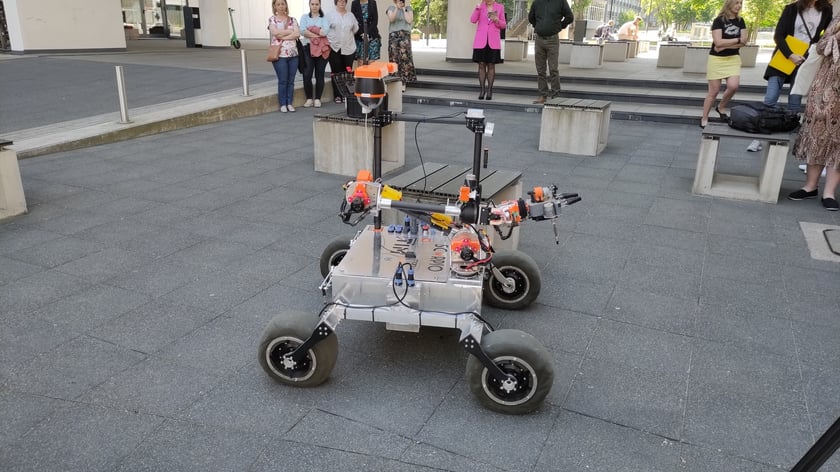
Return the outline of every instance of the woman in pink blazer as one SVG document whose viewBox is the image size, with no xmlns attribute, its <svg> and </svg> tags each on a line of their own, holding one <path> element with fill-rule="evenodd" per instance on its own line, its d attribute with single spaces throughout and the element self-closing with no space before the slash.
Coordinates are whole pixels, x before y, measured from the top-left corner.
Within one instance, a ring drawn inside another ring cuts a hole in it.
<svg viewBox="0 0 840 472">
<path fill-rule="evenodd" d="M 477 28 L 474 40 L 472 61 L 478 63 L 478 71 L 480 86 L 479 100 L 492 100 L 492 90 L 495 77 L 495 64 L 501 63 L 501 31 L 506 28 L 506 22 L 503 4 L 495 2 L 495 0 L 484 0 L 476 6 L 471 16 L 470 21 L 477 24 Z"/>
</svg>

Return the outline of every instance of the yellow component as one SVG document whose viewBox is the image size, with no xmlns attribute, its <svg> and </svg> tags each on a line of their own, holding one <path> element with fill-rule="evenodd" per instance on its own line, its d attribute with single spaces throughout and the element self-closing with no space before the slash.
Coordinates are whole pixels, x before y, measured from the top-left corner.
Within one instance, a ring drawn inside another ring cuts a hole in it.
<svg viewBox="0 0 840 472">
<path fill-rule="evenodd" d="M 383 185 L 381 193 L 382 198 L 386 198 L 387 199 L 397 201 L 401 200 L 402 196 L 402 192 L 399 191 L 387 185 Z"/>
<path fill-rule="evenodd" d="M 452 222 L 452 218 L 446 215 L 438 213 L 432 213 L 430 219 L 431 223 L 439 228 L 443 229 L 447 229 L 451 226 Z"/>
</svg>

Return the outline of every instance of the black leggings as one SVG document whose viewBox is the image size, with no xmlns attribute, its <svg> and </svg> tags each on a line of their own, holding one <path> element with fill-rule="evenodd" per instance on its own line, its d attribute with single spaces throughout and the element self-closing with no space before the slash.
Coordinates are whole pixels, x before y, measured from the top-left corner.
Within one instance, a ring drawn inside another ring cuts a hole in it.
<svg viewBox="0 0 840 472">
<path fill-rule="evenodd" d="M 327 62 L 322 56 L 312 57 L 310 53 L 310 45 L 306 46 L 304 55 L 301 59 L 305 61 L 305 67 L 303 75 L 303 83 L 305 94 L 307 99 L 321 99 L 322 94 L 325 82 L 325 70 Z M 312 82 L 313 72 L 315 77 L 315 89 L 313 95 L 313 86 Z"/>
<path fill-rule="evenodd" d="M 341 97 L 342 95 L 337 86 L 333 75 L 339 72 L 344 72 L 351 71 L 355 57 L 355 53 L 347 54 L 343 54 L 334 50 L 331 50 L 329 60 L 330 67 L 333 74 L 331 74 L 334 97 Z"/>
</svg>

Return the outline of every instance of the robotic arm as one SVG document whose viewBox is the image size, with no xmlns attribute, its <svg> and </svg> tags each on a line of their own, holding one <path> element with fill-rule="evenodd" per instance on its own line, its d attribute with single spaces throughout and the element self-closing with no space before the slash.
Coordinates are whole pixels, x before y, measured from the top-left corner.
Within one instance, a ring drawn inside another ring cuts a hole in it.
<svg viewBox="0 0 840 472">
<path fill-rule="evenodd" d="M 524 220 L 544 221 L 558 219 L 561 208 L 580 202 L 580 196 L 575 193 L 567 193 L 557 194 L 557 186 L 543 187 L 536 187 L 528 193 L 529 198 L 505 201 L 498 204 L 490 202 L 476 202 L 474 198 L 475 193 L 467 186 L 462 187 L 457 203 L 439 204 L 404 202 L 400 192 L 379 181 L 373 181 L 369 171 L 361 171 L 353 181 L 349 181 L 344 185 L 345 195 L 342 202 L 340 216 L 345 223 L 355 225 L 370 212 L 390 208 L 408 212 L 415 216 L 425 216 L 424 220 L 441 230 L 448 231 L 461 224 L 472 224 L 517 227 Z"/>
</svg>

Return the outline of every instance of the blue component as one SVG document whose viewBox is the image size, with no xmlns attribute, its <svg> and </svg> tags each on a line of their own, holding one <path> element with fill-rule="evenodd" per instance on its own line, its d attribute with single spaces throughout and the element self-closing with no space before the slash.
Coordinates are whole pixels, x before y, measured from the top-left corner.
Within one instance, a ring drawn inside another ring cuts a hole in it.
<svg viewBox="0 0 840 472">
<path fill-rule="evenodd" d="M 410 266 L 407 272 L 407 281 L 406 279 L 407 286 L 411 287 L 415 286 L 414 273 L 413 267 L 412 269 Z"/>
<path fill-rule="evenodd" d="M 395 224 L 394 226 L 393 224 L 388 226 L 387 231 L 389 233 L 394 233 L 395 231 Z"/>
<path fill-rule="evenodd" d="M 401 266 L 398 266 L 395 273 L 394 280 L 394 285 L 397 286 L 402 286 L 402 270 Z"/>
<path fill-rule="evenodd" d="M 406 216 L 404 220 L 404 232 L 407 233 L 410 231 L 411 227 L 411 218 L 408 216 Z"/>
<path fill-rule="evenodd" d="M 398 233 L 402 233 L 403 232 L 403 228 L 402 225 L 394 225 L 394 232 Z"/>
</svg>

